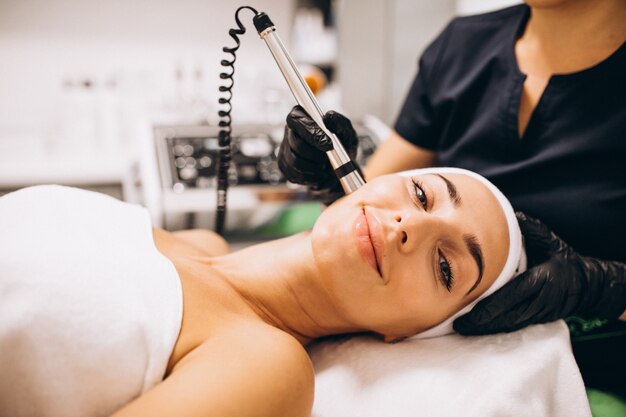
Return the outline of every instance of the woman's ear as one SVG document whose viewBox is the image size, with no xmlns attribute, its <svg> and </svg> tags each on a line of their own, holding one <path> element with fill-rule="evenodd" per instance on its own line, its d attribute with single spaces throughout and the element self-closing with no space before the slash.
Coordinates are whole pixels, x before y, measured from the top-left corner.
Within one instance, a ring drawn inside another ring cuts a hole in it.
<svg viewBox="0 0 626 417">
<path fill-rule="evenodd" d="M 383 335 L 383 339 L 385 343 L 395 344 L 404 340 L 408 337 L 407 336 L 387 335 Z"/>
</svg>

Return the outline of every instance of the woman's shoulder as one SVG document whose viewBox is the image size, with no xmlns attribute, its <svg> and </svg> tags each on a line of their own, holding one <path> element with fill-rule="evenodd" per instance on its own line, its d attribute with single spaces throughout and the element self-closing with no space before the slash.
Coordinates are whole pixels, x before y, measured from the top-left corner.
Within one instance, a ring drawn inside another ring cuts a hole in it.
<svg viewBox="0 0 626 417">
<path fill-rule="evenodd" d="M 180 361 L 166 379 L 146 394 L 141 396 L 118 412 L 114 417 L 183 415 L 190 416 L 215 415 L 226 417 L 253 415 L 260 417 L 290 416 L 299 417 L 309 417 L 312 410 L 314 383 L 312 366 L 303 347 L 292 337 L 276 329 L 264 329 L 268 326 L 246 324 L 232 327 L 218 337 L 211 338 L 196 348 Z"/>
<path fill-rule="evenodd" d="M 174 235 L 187 243 L 196 247 L 201 250 L 205 251 L 210 256 L 219 256 L 227 254 L 231 251 L 226 240 L 218 234 L 212 231 L 204 229 L 190 229 L 188 230 L 184 230 L 173 232 Z"/>
<path fill-rule="evenodd" d="M 194 254 L 202 256 L 221 256 L 229 253 L 230 249 L 228 243 L 218 234 L 208 230 L 202 229 L 197 229 L 183 230 L 171 232 L 156 228 L 153 228 L 153 237 L 155 244 L 166 256 L 187 255 Z"/>
<path fill-rule="evenodd" d="M 289 334 L 268 325 L 247 322 L 240 325 L 234 325 L 221 332 L 219 336 L 210 338 L 177 364 L 169 378 L 186 378 L 202 398 L 213 398 L 209 403 L 212 411 L 220 410 L 223 404 L 225 409 L 238 409 L 236 415 L 274 416 L 278 415 L 309 416 L 313 405 L 314 375 L 313 367 L 304 347 Z M 217 413 L 215 415 L 231 415 Z"/>
<path fill-rule="evenodd" d="M 528 6 L 523 4 L 487 13 L 457 17 L 450 22 L 425 50 L 420 61 L 420 72 L 424 71 L 430 84 L 436 79 L 443 80 L 455 80 L 464 79 L 470 69 L 481 68 L 488 62 L 496 58 L 505 56 L 507 46 L 512 48 L 517 33 L 528 15 Z"/>
<path fill-rule="evenodd" d="M 240 320 L 230 323 L 228 327 L 222 327 L 219 338 L 208 338 L 205 343 L 208 346 L 213 346 L 216 342 L 220 344 L 219 349 L 224 349 L 226 354 L 255 361 L 260 358 L 272 362 L 278 371 L 282 372 L 286 371 L 291 374 L 295 370 L 302 371 L 305 376 L 312 376 L 313 369 L 312 364 L 304 346 L 294 337 L 288 333 L 266 323 L 253 320 Z"/>
<path fill-rule="evenodd" d="M 492 47 L 491 42 L 499 43 L 503 40 L 514 36 L 523 20 L 527 17 L 529 9 L 525 4 L 522 4 L 486 13 L 463 16 L 459 16 L 452 20 L 444 32 L 448 32 L 449 41 L 448 42 L 450 46 L 464 47 L 470 45 L 474 47 Z"/>
<path fill-rule="evenodd" d="M 432 43 L 433 45 L 444 44 L 448 41 L 450 37 L 454 37 L 456 41 L 471 41 L 477 37 L 497 37 L 502 33 L 508 33 L 517 31 L 519 22 L 520 23 L 529 16 L 529 6 L 522 4 L 503 9 L 479 14 L 458 16 L 449 21 L 448 23 Z"/>
<path fill-rule="evenodd" d="M 473 24 L 485 23 L 485 24 L 506 22 L 511 19 L 517 19 L 526 15 L 529 11 L 529 7 L 525 4 L 520 4 L 492 11 L 469 15 L 464 15 L 456 17 L 453 21 L 464 24 L 475 23 Z"/>
</svg>

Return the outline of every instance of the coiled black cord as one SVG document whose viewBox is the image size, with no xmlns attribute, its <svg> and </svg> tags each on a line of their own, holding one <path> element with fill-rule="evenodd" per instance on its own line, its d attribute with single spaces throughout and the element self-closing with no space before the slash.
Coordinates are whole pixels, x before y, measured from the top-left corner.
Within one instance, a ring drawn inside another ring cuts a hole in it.
<svg viewBox="0 0 626 417">
<path fill-rule="evenodd" d="M 231 80 L 230 85 L 220 86 L 219 92 L 229 93 L 227 97 L 220 97 L 218 102 L 227 106 L 226 110 L 219 110 L 218 115 L 221 119 L 219 123 L 220 130 L 218 134 L 218 144 L 219 148 L 217 182 L 217 206 L 215 227 L 215 231 L 220 234 L 223 234 L 226 216 L 227 191 L 228 187 L 228 171 L 230 166 L 231 156 L 231 134 L 232 130 L 231 125 L 232 120 L 231 116 L 232 106 L 230 102 L 232 98 L 232 89 L 234 86 L 234 75 L 235 71 L 234 64 L 236 60 L 236 52 L 240 46 L 239 35 L 243 35 L 246 31 L 238 16 L 239 12 L 244 9 L 250 9 L 255 15 L 259 14 L 256 10 L 249 6 L 243 6 L 236 9 L 235 19 L 238 28 L 233 28 L 229 30 L 229 35 L 236 41 L 236 46 L 232 47 L 223 47 L 223 52 L 228 53 L 232 55 L 232 60 L 223 59 L 220 66 L 232 68 L 231 72 L 224 72 L 220 73 L 220 79 L 225 80 Z"/>
</svg>

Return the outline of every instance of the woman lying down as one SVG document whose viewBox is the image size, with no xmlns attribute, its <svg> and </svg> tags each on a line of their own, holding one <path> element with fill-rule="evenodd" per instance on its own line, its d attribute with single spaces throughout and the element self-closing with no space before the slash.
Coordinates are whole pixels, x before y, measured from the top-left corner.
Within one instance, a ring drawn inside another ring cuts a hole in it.
<svg viewBox="0 0 626 417">
<path fill-rule="evenodd" d="M 311 231 L 229 253 L 226 242 L 207 231 L 168 232 L 151 227 L 147 210 L 99 194 L 60 186 L 29 187 L 0 198 L 0 415 L 5 416 L 273 416 L 310 416 L 314 392 L 314 372 L 304 346 L 321 336 L 359 332 L 374 332 L 390 343 L 416 335 L 433 336 L 452 332 L 452 319 L 509 280 L 524 263 L 521 237 L 512 208 L 499 191 L 482 177 L 464 170 L 441 168 L 380 177 L 324 210 Z"/>
</svg>

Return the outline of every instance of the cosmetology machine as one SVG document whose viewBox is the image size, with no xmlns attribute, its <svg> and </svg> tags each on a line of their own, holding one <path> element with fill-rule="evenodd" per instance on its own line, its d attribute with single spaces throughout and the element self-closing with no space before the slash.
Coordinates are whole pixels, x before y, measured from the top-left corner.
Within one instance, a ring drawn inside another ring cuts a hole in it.
<svg viewBox="0 0 626 417">
<path fill-rule="evenodd" d="M 266 14 L 247 6 L 241 6 L 235 13 L 237 29 L 230 29 L 229 34 L 236 42 L 236 46 L 223 48 L 224 52 L 231 55 L 232 60 L 222 60 L 221 65 L 232 70 L 220 74 L 220 78 L 230 83 L 220 86 L 219 91 L 226 94 L 218 100 L 226 108 L 219 111 L 219 126 L 158 126 L 154 128 L 153 141 L 159 175 L 158 197 L 151 199 L 159 205 L 160 219 L 153 219 L 163 227 L 170 229 L 200 227 L 213 229 L 223 234 L 224 230 L 252 229 L 269 220 L 291 201 L 305 199 L 304 189 L 287 185 L 278 167 L 276 157 L 284 126 L 256 125 L 243 125 L 231 126 L 231 104 L 236 53 L 240 45 L 239 36 L 246 32 L 238 14 L 245 9 L 254 12 L 253 23 L 260 36 L 266 43 L 296 100 L 332 140 L 333 148 L 326 154 L 345 192 L 350 193 L 362 186 L 365 182 L 350 159 L 338 138 L 325 127 L 322 112 L 315 98 L 277 34 L 275 26 Z M 373 131 L 362 125 L 354 125 L 360 140 L 357 163 L 364 164 L 375 149 L 378 139 Z M 227 192 L 230 187 L 228 221 L 226 217 Z"/>
<path fill-rule="evenodd" d="M 142 172 L 142 186 L 149 186 L 143 192 L 153 196 L 144 202 L 153 214 L 153 223 L 170 230 L 197 228 L 215 229 L 217 197 L 220 128 L 216 126 L 200 125 L 162 125 L 154 127 L 144 157 L 154 157 L 154 161 L 143 161 L 144 168 L 153 167 L 152 172 Z M 278 168 L 276 157 L 284 129 L 283 125 L 278 126 L 265 124 L 242 124 L 233 126 L 231 142 L 231 158 L 227 173 L 228 179 L 228 214 L 224 229 L 236 233 L 255 229 L 271 220 L 287 207 L 307 199 L 306 190 L 302 187 L 287 183 Z M 355 124 L 360 143 L 356 161 L 363 165 L 374 151 L 379 140 L 374 130 L 361 124 Z"/>
</svg>

